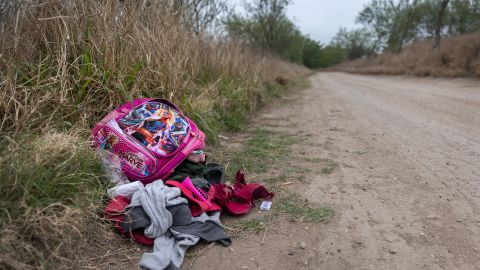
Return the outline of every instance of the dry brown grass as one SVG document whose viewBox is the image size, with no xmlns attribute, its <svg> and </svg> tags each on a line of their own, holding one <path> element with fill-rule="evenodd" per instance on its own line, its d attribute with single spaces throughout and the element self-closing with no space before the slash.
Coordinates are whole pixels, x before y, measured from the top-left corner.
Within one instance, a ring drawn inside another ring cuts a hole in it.
<svg viewBox="0 0 480 270">
<path fill-rule="evenodd" d="M 226 127 L 237 129 L 248 116 L 272 91 L 307 73 L 306 69 L 269 56 L 261 55 L 250 49 L 225 39 L 203 35 L 197 36 L 185 30 L 177 20 L 176 11 L 164 3 L 147 7 L 128 1 L 107 0 L 103 1 L 89 0 L 55 1 L 40 0 L 33 4 L 22 4 L 1 17 L 0 30 L 0 158 L 0 269 L 115 269 L 136 267 L 141 251 L 138 246 L 116 235 L 101 217 L 105 185 L 101 180 L 100 168 L 93 152 L 86 143 L 89 128 L 109 111 L 125 101 L 142 96 L 165 97 L 177 103 L 212 137 Z"/>
<path fill-rule="evenodd" d="M 0 242 L 2 249 L 0 256 L 0 269 L 130 269 L 135 268 L 142 253 L 140 247 L 129 241 L 121 238 L 116 234 L 98 217 L 93 208 L 85 209 L 80 209 L 59 204 L 54 204 L 29 214 L 23 223 L 11 224 L 2 228 L 0 232 Z"/>
<path fill-rule="evenodd" d="M 31 129 L 49 125 L 58 126 L 64 119 L 64 124 L 89 126 L 107 112 L 122 102 L 139 96 L 161 96 L 169 98 L 202 115 L 208 116 L 214 106 L 227 104 L 228 95 L 219 95 L 220 86 L 226 80 L 237 80 L 233 87 L 242 90 L 243 100 L 234 101 L 253 108 L 258 101 L 257 92 L 262 91 L 265 83 L 274 82 L 275 78 L 280 76 L 290 79 L 307 72 L 304 68 L 273 58 L 260 55 L 245 47 L 223 39 L 195 35 L 185 30 L 178 21 L 175 11 L 167 5 L 145 7 L 126 0 L 126 7 L 116 0 L 96 1 L 78 1 L 58 1 L 40 1 L 38 5 L 24 7 L 14 11 L 2 27 L 0 68 L 2 76 L 0 95 L 0 130 L 19 131 L 26 128 Z M 205 102 L 209 105 L 198 108 L 189 105 Z"/>
<path fill-rule="evenodd" d="M 480 34 L 478 33 L 464 35 L 446 38 L 442 40 L 441 47 L 437 50 L 432 50 L 432 42 L 429 40 L 412 44 L 404 48 L 399 54 L 385 53 L 371 59 L 361 59 L 354 61 L 341 64 L 334 69 L 338 70 L 356 73 L 398 75 L 402 74 L 418 76 L 453 77 L 476 76 L 480 76 Z"/>
</svg>

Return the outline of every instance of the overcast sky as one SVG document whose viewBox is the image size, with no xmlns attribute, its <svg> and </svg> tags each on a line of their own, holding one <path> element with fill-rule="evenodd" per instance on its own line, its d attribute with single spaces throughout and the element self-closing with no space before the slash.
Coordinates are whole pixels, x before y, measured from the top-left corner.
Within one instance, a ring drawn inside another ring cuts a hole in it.
<svg viewBox="0 0 480 270">
<path fill-rule="evenodd" d="M 303 33 L 308 35 L 313 39 L 319 41 L 324 44 L 329 43 L 331 39 L 336 33 L 340 26 L 350 28 L 355 27 L 355 19 L 358 13 L 362 10 L 364 5 L 370 2 L 372 0 L 293 0 L 287 11 L 288 16 L 293 19 Z M 238 5 L 244 1 L 241 0 L 233 0 L 232 2 Z"/>
<path fill-rule="evenodd" d="M 303 33 L 310 35 L 310 37 L 322 43 L 329 43 L 331 39 L 336 33 L 340 26 L 350 28 L 355 27 L 355 19 L 358 13 L 362 10 L 364 5 L 370 2 L 372 0 L 293 0 L 293 2 L 286 12 L 290 18 L 294 18 L 294 22 L 298 25 Z"/>
</svg>

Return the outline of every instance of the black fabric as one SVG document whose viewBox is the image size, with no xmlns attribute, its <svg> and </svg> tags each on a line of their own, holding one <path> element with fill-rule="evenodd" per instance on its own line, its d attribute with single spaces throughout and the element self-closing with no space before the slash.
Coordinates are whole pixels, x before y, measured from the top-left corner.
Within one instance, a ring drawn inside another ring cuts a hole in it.
<svg viewBox="0 0 480 270">
<path fill-rule="evenodd" d="M 191 211 L 188 206 L 188 204 L 179 204 L 181 205 L 170 206 L 172 207 L 167 207 L 167 210 L 171 213 L 173 221 L 172 222 L 172 226 L 181 226 L 188 225 L 192 223 L 192 215 Z"/>
<path fill-rule="evenodd" d="M 121 225 L 123 230 L 126 232 L 130 232 L 134 230 L 148 227 L 151 223 L 151 220 L 145 212 L 141 206 L 134 206 L 136 207 L 127 208 L 127 210 L 124 215 L 124 219 Z"/>
<path fill-rule="evenodd" d="M 227 246 L 231 245 L 232 242 L 230 238 L 225 234 L 224 229 L 215 223 L 211 221 L 206 221 L 205 223 L 199 222 L 195 222 L 189 225 L 185 226 L 172 226 L 171 229 L 178 232 L 186 233 L 200 237 L 203 240 L 209 242 L 219 241 L 222 245 Z"/>
<path fill-rule="evenodd" d="M 169 178 L 169 180 L 175 180 L 179 182 L 181 182 L 188 176 L 191 178 L 204 178 L 204 176 L 207 172 L 207 167 L 205 164 L 194 162 L 187 160 L 185 160 L 177 167 Z"/>
<path fill-rule="evenodd" d="M 224 180 L 225 175 L 225 171 L 223 166 L 215 163 L 209 163 L 208 165 L 207 163 L 207 168 L 206 173 L 203 175 L 210 184 L 214 184 L 225 183 L 225 178 Z"/>
<path fill-rule="evenodd" d="M 171 213 L 173 221 L 172 224 L 171 229 L 178 232 L 191 234 L 199 237 L 203 240 L 209 242 L 219 241 L 222 245 L 227 246 L 231 245 L 232 241 L 225 233 L 223 228 L 214 222 L 210 221 L 202 222 L 193 222 L 191 211 L 186 203 L 167 207 L 167 210 Z M 125 232 L 130 232 L 134 230 L 147 228 L 151 223 L 151 221 L 141 206 L 130 207 L 126 212 L 123 223 L 121 224 L 122 228 Z"/>
<path fill-rule="evenodd" d="M 225 183 L 225 173 L 224 166 L 214 163 L 203 164 L 186 160 L 177 167 L 169 178 L 169 179 L 174 180 L 181 182 L 188 176 L 193 180 L 195 178 L 203 178 L 207 180 L 211 184 Z"/>
</svg>

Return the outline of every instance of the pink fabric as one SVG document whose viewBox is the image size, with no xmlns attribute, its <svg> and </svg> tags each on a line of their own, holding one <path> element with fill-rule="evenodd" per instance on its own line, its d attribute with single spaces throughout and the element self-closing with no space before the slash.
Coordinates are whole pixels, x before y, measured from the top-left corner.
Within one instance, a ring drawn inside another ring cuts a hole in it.
<svg viewBox="0 0 480 270">
<path fill-rule="evenodd" d="M 122 166 L 123 173 L 131 180 L 138 180 L 145 184 L 150 183 L 158 179 L 166 179 L 180 163 L 184 161 L 188 155 L 197 150 L 205 148 L 205 135 L 190 118 L 183 115 L 189 125 L 190 129 L 188 135 L 178 148 L 172 153 L 168 155 L 156 155 L 141 144 L 132 142 L 136 140 L 118 127 L 118 121 L 136 107 L 150 101 L 158 101 L 171 107 L 180 113 L 182 113 L 174 103 L 164 99 L 144 98 L 131 101 L 122 105 L 116 110 L 111 112 L 92 128 L 92 135 L 95 147 L 100 149 L 102 142 L 113 141 L 109 151 L 115 154 L 123 161 Z"/>
<path fill-rule="evenodd" d="M 212 200 L 214 199 L 216 190 L 211 187 L 208 193 L 208 197 L 209 203 L 203 201 L 198 199 L 194 196 L 193 192 L 184 186 L 179 182 L 174 180 L 169 180 L 165 182 L 166 185 L 171 186 L 177 187 L 182 191 L 182 196 L 186 198 L 189 203 L 189 207 L 192 213 L 192 216 L 195 217 L 200 215 L 204 212 L 220 211 L 221 207 L 216 203 Z"/>
</svg>

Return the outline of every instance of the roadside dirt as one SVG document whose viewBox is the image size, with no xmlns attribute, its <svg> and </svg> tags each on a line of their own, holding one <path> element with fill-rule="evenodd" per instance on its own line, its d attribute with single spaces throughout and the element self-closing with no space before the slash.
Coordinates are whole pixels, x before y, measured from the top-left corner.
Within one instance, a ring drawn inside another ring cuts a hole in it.
<svg viewBox="0 0 480 270">
<path fill-rule="evenodd" d="M 246 234 L 235 239 L 231 248 L 224 248 L 217 245 L 205 246 L 195 259 L 185 260 L 184 269 L 480 269 L 480 82 L 473 80 L 420 79 L 405 77 L 363 76 L 338 73 L 321 73 L 311 77 L 312 87 L 296 95 L 286 98 L 267 109 L 255 120 L 255 125 L 269 124 L 269 129 L 299 135 L 294 149 L 304 157 L 313 160 L 331 160 L 334 168 L 330 173 L 320 173 L 324 167 L 310 165 L 304 180 L 297 180 L 287 188 L 302 195 L 311 202 L 334 208 L 335 214 L 328 224 L 317 224 L 279 220 L 257 234 Z"/>
</svg>

